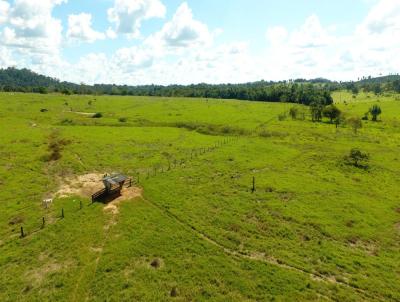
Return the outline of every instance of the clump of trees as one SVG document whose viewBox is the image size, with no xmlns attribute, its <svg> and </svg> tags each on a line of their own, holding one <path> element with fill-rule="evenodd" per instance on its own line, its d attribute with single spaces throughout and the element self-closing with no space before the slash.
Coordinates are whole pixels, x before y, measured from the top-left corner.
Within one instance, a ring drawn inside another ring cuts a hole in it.
<svg viewBox="0 0 400 302">
<path fill-rule="evenodd" d="M 345 162 L 349 165 L 351 165 L 358 168 L 367 168 L 369 159 L 370 158 L 368 153 L 364 152 L 357 148 L 352 148 L 354 149 L 351 149 L 349 154 L 344 157 Z"/>
</svg>

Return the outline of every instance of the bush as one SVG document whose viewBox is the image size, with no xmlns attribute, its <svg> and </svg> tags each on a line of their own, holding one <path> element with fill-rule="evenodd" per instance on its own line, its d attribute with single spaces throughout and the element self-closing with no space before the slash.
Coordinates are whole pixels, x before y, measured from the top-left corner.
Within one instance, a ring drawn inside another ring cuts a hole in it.
<svg viewBox="0 0 400 302">
<path fill-rule="evenodd" d="M 98 112 L 99 113 L 95 113 L 92 117 L 93 118 L 102 118 L 103 116 L 103 114 Z"/>
<path fill-rule="evenodd" d="M 291 107 L 289 111 L 289 115 L 291 116 L 292 120 L 296 120 L 298 116 L 299 110 L 297 107 Z"/>
<path fill-rule="evenodd" d="M 124 117 L 120 117 L 122 118 L 119 118 L 119 122 L 124 123 L 126 123 L 128 119 Z"/>
<path fill-rule="evenodd" d="M 287 115 L 284 113 L 278 115 L 278 120 L 281 121 L 285 121 L 287 119 Z"/>
<path fill-rule="evenodd" d="M 61 122 L 62 125 L 71 125 L 75 124 L 73 120 L 71 119 L 65 118 L 67 119 L 63 119 Z"/>
<path fill-rule="evenodd" d="M 349 155 L 346 155 L 344 158 L 345 162 L 350 165 L 360 168 L 366 168 L 369 166 L 367 165 L 369 158 L 369 154 L 366 153 L 357 148 L 353 148 L 352 150 L 351 148 Z"/>
<path fill-rule="evenodd" d="M 346 122 L 353 130 L 355 135 L 356 134 L 360 128 L 362 128 L 362 120 L 358 117 L 351 117 L 347 119 Z"/>
</svg>

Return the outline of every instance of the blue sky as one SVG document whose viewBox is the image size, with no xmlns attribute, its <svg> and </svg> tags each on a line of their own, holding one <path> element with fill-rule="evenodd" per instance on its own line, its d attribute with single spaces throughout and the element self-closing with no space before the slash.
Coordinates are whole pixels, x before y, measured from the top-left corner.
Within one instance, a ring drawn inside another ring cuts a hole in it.
<svg viewBox="0 0 400 302">
<path fill-rule="evenodd" d="M 396 55 L 400 49 L 398 39 L 392 39 L 400 36 L 400 0 L 356 0 L 352 1 L 304 0 L 246 0 L 80 0 L 0 0 L 0 67 L 4 68 L 9 66 L 24 67 L 65 80 L 89 83 L 149 84 L 242 82 L 258 80 L 278 80 L 302 77 L 307 78 L 324 77 L 342 80 L 356 79 L 360 76 L 397 73 L 400 67 L 400 62 Z"/>
</svg>

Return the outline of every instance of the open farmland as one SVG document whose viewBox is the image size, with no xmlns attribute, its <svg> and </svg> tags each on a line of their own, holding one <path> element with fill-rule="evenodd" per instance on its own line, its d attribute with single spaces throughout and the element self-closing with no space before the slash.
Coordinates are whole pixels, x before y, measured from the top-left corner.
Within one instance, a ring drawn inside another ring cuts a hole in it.
<svg viewBox="0 0 400 302">
<path fill-rule="evenodd" d="M 346 116 L 362 116 L 374 104 L 379 104 L 383 112 L 380 122 L 365 121 L 357 134 L 345 123 L 337 128 L 327 121 L 311 123 L 306 107 L 299 106 L 306 119 L 293 120 L 285 114 L 294 104 L 219 100 L 133 97 L 73 96 L 1 93 L 0 98 L 0 224 L 0 301 L 265 301 L 324 300 L 347 301 L 400 301 L 400 190 L 399 181 L 400 161 L 400 102 L 395 94 L 382 97 L 361 94 L 355 99 L 345 92 L 334 92 L 334 99 Z M 109 211 L 103 203 L 91 203 L 90 198 L 76 194 L 55 194 L 69 181 L 90 174 L 100 175 L 119 171 L 134 178 L 141 193 L 132 199 L 119 202 Z M 348 165 L 342 160 L 352 148 L 358 148 L 370 154 L 368 170 Z M 54 140 L 60 145 L 60 158 L 50 160 L 48 147 Z M 46 210 L 42 204 L 42 199 L 55 198 Z M 94 113 L 101 113 L 98 118 L 91 118 Z M 20 239 L 22 225 L 25 237 Z M 255 178 L 255 192 L 251 191 Z"/>
</svg>

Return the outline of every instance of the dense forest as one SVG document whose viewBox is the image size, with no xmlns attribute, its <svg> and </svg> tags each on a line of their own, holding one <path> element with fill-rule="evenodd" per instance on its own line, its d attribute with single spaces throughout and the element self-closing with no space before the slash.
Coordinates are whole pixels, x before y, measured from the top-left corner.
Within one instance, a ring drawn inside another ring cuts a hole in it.
<svg viewBox="0 0 400 302">
<path fill-rule="evenodd" d="M 400 92 L 400 75 L 394 75 L 376 78 L 363 78 L 356 82 L 335 82 L 320 78 L 311 80 L 299 79 L 279 82 L 263 81 L 240 84 L 223 84 L 213 85 L 209 84 L 183 85 L 171 85 L 167 86 L 155 85 L 134 86 L 103 84 L 87 85 L 62 82 L 57 79 L 43 76 L 26 69 L 9 68 L 0 70 L 0 91 L 11 92 L 60 93 L 67 94 L 122 95 L 147 96 L 182 97 L 216 98 L 225 99 L 234 99 L 258 101 L 298 103 L 308 105 L 315 103 L 332 104 L 331 92 L 340 89 L 346 89 L 356 94 L 361 90 L 378 94 L 388 91 Z"/>
</svg>

